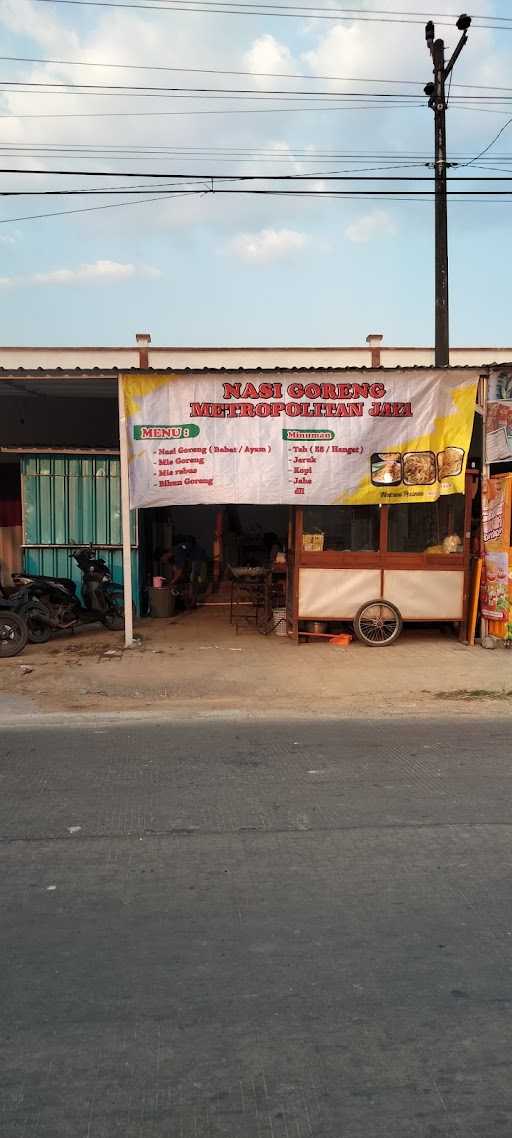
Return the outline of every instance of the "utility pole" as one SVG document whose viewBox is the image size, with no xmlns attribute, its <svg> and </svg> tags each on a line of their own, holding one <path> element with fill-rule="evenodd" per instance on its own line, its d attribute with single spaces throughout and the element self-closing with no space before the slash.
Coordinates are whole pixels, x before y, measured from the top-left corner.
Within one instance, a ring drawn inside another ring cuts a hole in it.
<svg viewBox="0 0 512 1138">
<path fill-rule="evenodd" d="M 428 106 L 434 111 L 435 160 L 434 164 L 435 174 L 435 366 L 440 367 L 449 366 L 449 298 L 448 253 L 447 184 L 446 128 L 446 108 L 445 83 L 468 38 L 467 32 L 471 23 L 471 16 L 462 13 L 456 24 L 462 35 L 448 63 L 444 63 L 445 45 L 443 39 L 435 38 L 434 22 L 429 21 L 425 28 L 426 41 L 433 60 L 434 80 L 425 87 L 425 93 L 429 98 Z"/>
</svg>

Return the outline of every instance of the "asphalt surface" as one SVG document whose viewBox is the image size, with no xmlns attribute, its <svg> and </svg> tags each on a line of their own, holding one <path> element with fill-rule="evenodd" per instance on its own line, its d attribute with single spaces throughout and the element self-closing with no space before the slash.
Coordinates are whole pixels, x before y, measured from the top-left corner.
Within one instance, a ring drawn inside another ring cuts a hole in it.
<svg viewBox="0 0 512 1138">
<path fill-rule="evenodd" d="M 296 724 L 138 724 L 16 727 L 4 730 L 0 748 L 0 924 L 1 1042 L 0 1133 L 8 1138 L 436 1138 L 440 1136 L 491 1138 L 512 1135 L 512 727 L 492 720 L 464 722 L 303 722 Z"/>
</svg>

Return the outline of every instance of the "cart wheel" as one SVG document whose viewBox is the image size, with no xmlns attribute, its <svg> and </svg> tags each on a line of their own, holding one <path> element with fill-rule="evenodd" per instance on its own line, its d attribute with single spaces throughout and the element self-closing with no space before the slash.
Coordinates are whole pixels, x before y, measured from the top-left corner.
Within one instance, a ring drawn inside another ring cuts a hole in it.
<svg viewBox="0 0 512 1138">
<path fill-rule="evenodd" d="M 376 600 L 365 603 L 359 610 L 354 620 L 354 631 L 357 639 L 369 646 L 384 646 L 393 643 L 399 636 L 402 629 L 402 620 L 399 610 L 392 603 L 381 600 Z"/>
</svg>

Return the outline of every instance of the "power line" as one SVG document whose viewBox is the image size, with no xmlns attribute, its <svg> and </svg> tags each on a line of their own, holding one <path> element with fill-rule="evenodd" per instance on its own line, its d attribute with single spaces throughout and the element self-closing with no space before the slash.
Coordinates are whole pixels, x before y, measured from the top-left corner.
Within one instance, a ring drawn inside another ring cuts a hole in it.
<svg viewBox="0 0 512 1138">
<path fill-rule="evenodd" d="M 508 169 L 506 167 L 492 166 L 485 165 L 480 163 L 476 164 L 472 161 L 473 162 L 467 164 L 461 163 L 457 168 L 464 168 L 465 165 L 471 165 L 473 168 L 481 170 L 487 169 L 493 172 L 508 173 L 511 168 L 509 164 Z"/>
<path fill-rule="evenodd" d="M 99 0 L 34 0 L 39 3 L 60 3 L 72 6 L 99 8 L 116 8 L 152 11 L 181 11 L 204 12 L 216 14 L 257 15 L 271 15 L 295 18 L 304 18 L 304 12 L 317 19 L 339 20 L 345 22 L 393 23 L 419 25 L 423 24 L 423 17 L 431 13 L 411 13 L 400 10 L 374 10 L 368 14 L 362 14 L 360 9 L 339 8 L 326 15 L 327 8 L 301 7 L 294 5 L 278 5 L 271 3 L 252 3 L 248 0 L 236 0 L 232 6 L 228 0 L 216 0 L 217 6 L 192 6 L 188 0 L 170 3 L 158 3 L 126 2 L 126 0 Z M 506 17 L 491 17 L 485 16 L 473 16 L 474 20 L 489 21 L 474 25 L 475 28 L 498 30 L 512 30 L 512 21 Z M 452 27 L 444 12 L 437 21 L 443 26 Z M 296 9 L 291 11 L 283 10 L 287 8 Z M 455 13 L 452 18 L 456 19 Z"/>
<path fill-rule="evenodd" d="M 511 117 L 502 127 L 488 145 L 478 154 L 471 161 L 464 164 L 468 166 L 476 162 L 484 156 L 495 144 L 510 124 L 512 121 Z"/>
<path fill-rule="evenodd" d="M 177 96 L 204 97 L 227 96 L 231 98 L 245 96 L 258 100 L 270 97 L 288 100 L 298 97 L 311 99 L 344 100 L 390 100 L 401 101 L 404 105 L 422 99 L 418 93 L 357 91 L 316 91 L 297 89 L 285 90 L 266 88 L 261 89 L 245 88 L 201 87 L 155 87 L 144 85 L 77 84 L 64 82 L 15 80 L 0 80 L 0 88 L 4 88 L 8 94 L 14 86 L 16 94 L 38 94 L 84 96 L 89 95 L 96 96 L 105 95 L 117 97 L 173 97 Z M 482 102 L 509 104 L 512 100 L 512 93 L 508 95 L 453 95 L 452 100 L 459 103 L 473 104 Z"/>
<path fill-rule="evenodd" d="M 135 201 L 108 203 L 101 205 L 85 207 L 81 207 L 69 210 L 55 211 L 34 215 L 26 215 L 18 217 L 0 219 L 0 225 L 13 224 L 28 220 L 36 220 L 48 217 L 53 217 L 93 212 L 101 210 L 121 208 L 124 206 L 129 206 L 143 204 L 175 198 L 180 198 L 195 195 L 201 191 L 183 191 L 169 194 L 161 197 L 145 198 Z"/>
<path fill-rule="evenodd" d="M 210 161 L 213 157 L 217 165 L 222 164 L 234 165 L 241 164 L 251 164 L 277 166 L 288 165 L 290 161 L 295 163 L 300 161 L 300 165 L 312 163 L 317 166 L 322 162 L 329 165 L 333 162 L 333 158 L 302 159 L 298 160 L 289 155 L 288 162 L 277 162 L 273 159 L 262 157 L 233 157 L 209 155 L 197 155 L 196 160 L 201 161 Z M 401 162 L 385 165 L 369 165 L 361 166 L 343 165 L 340 172 L 346 171 L 354 173 L 371 173 L 375 174 L 389 170 L 424 169 L 427 163 L 422 162 Z M 44 152 L 40 154 L 26 154 L 27 157 L 39 157 L 98 158 L 111 161 L 113 159 L 119 160 L 122 156 L 115 154 L 95 155 L 70 153 L 72 154 L 61 153 L 54 155 Z M 174 161 L 180 161 L 190 155 L 161 156 L 159 160 L 163 162 Z M 337 171 L 319 170 L 316 176 L 322 177 Z M 140 158 L 137 154 L 127 155 L 124 160 L 130 161 L 134 158 Z M 24 151 L 16 153 L 15 157 L 25 157 Z M 155 156 L 149 156 L 143 160 L 155 161 Z M 140 170 L 140 176 L 147 176 L 144 172 Z M 477 169 L 485 169 L 485 166 L 478 166 Z M 14 157 L 9 152 L 8 157 Z M 0 146 L 0 154 L 3 152 Z M 99 175 L 103 172 L 97 171 Z"/>
<path fill-rule="evenodd" d="M 272 103 L 275 110 L 284 109 L 300 102 L 301 109 L 368 110 L 388 110 L 423 108 L 424 102 L 419 95 L 387 95 L 374 96 L 371 92 L 342 94 L 338 93 L 304 92 L 300 95 L 293 92 L 278 92 L 274 94 L 253 92 L 231 92 L 217 93 L 213 88 L 210 94 L 195 93 L 190 89 L 168 94 L 159 94 L 147 92 L 112 91 L 31 90 L 3 88 L 0 81 L 0 94 L 57 97 L 93 97 L 108 96 L 112 98 L 159 99 L 188 102 L 229 103 L 240 103 L 240 110 L 250 104 L 265 104 Z M 512 95 L 503 97 L 451 96 L 457 100 L 452 109 L 483 113 L 504 114 L 509 113 L 512 102 Z M 115 115 L 117 112 L 98 112 L 90 116 L 88 112 L 79 112 L 71 114 L 56 112 L 34 116 L 14 111 L 8 117 L 15 118 L 34 117 L 98 117 Z M 187 106 L 183 111 L 168 113 L 183 114 L 206 113 Z M 377 98 L 389 98 L 397 101 L 381 105 Z M 481 101 L 492 103 L 492 107 L 479 107 Z M 130 111 L 124 113 L 130 116 L 145 112 Z M 225 113 L 215 110 L 210 113 Z"/>
<path fill-rule="evenodd" d="M 418 81 L 360 77 L 312 75 L 299 73 L 261 72 L 242 70 L 235 71 L 215 68 L 179 67 L 174 67 L 163 65 L 145 65 L 129 63 L 107 63 L 101 62 L 34 57 L 0 56 L 0 61 L 15 62 L 21 62 L 93 68 L 100 68 L 128 70 L 152 71 L 244 77 L 300 79 L 305 81 L 354 82 L 368 82 L 376 84 L 387 83 L 394 85 L 406 85 L 423 87 L 422 83 Z"/>
<path fill-rule="evenodd" d="M 4 94 L 50 96 L 70 96 L 74 97 L 107 95 L 111 97 L 163 99 L 170 99 L 176 102 L 206 102 L 210 104 L 237 103 L 243 108 L 251 104 L 273 104 L 275 109 L 284 109 L 300 102 L 304 109 L 326 109 L 322 104 L 330 104 L 330 108 L 339 110 L 364 108 L 365 109 L 383 109 L 379 104 L 366 95 L 346 97 L 335 95 L 331 98 L 312 99 L 313 92 L 306 93 L 300 98 L 292 94 L 288 97 L 287 92 L 276 96 L 251 94 L 244 95 L 236 94 L 191 94 L 155 95 L 147 93 L 113 92 L 89 92 L 17 90 L 13 92 L 9 89 L 2 90 L 0 82 L 0 93 Z M 420 107 L 424 105 L 418 96 L 414 96 L 415 102 L 410 101 L 403 97 L 397 95 L 397 103 L 386 104 L 386 109 L 405 109 L 409 107 Z M 195 113 L 195 107 L 185 109 L 187 110 L 178 113 Z M 15 115 L 12 117 L 24 117 Z"/>
<path fill-rule="evenodd" d="M 263 72 L 190 67 L 174 67 L 163 65 L 146 65 L 131 63 L 119 63 L 34 57 L 0 56 L 0 61 L 9 62 L 24 62 L 48 65 L 73 66 L 100 69 L 131 70 L 214 75 L 225 76 L 283 79 L 308 81 L 369 83 L 379 85 L 383 84 L 420 87 L 423 91 L 424 84 L 420 81 L 348 76 L 313 75 L 300 73 Z M 503 92 L 512 92 L 512 87 L 501 87 L 484 85 L 453 83 L 453 87 L 470 90 L 483 90 Z"/>
<path fill-rule="evenodd" d="M 0 152 L 13 157 L 30 156 L 57 158 L 63 157 L 74 158 L 84 157 L 100 159 L 113 158 L 124 161 L 134 159 L 152 161 L 165 161 L 191 157 L 201 159 L 214 157 L 230 160 L 266 160 L 280 162 L 288 161 L 315 162 L 319 161 L 368 162 L 387 159 L 388 164 L 382 169 L 392 169 L 404 166 L 427 166 L 427 155 L 423 160 L 382 156 L 346 155 L 338 151 L 329 152 L 313 151 L 306 152 L 297 150 L 283 151 L 241 149 L 232 151 L 228 148 L 186 148 L 168 149 L 138 148 L 136 144 L 117 148 L 108 146 L 93 148 L 77 145 L 47 146 L 43 144 L 31 146 L 29 143 L 16 145 L 0 145 Z"/>
<path fill-rule="evenodd" d="M 120 93 L 129 95 L 142 93 L 146 94 L 165 95 L 180 93 L 197 94 L 219 94 L 261 96 L 298 96 L 312 98 L 324 97 L 330 99 L 359 98 L 406 100 L 419 99 L 420 95 L 416 93 L 349 91 L 334 92 L 330 91 L 293 90 L 238 88 L 203 87 L 160 87 L 125 85 L 91 84 L 77 84 L 62 82 L 37 82 L 22 80 L 0 80 L 0 86 L 10 89 L 12 87 L 27 87 L 34 90 L 37 94 L 42 93 L 40 89 L 52 88 L 50 95 L 62 91 L 73 94 L 83 94 L 91 92 L 95 95 L 102 94 Z M 504 101 L 507 96 L 459 96 L 460 99 L 487 99 L 495 101 Z"/>
<path fill-rule="evenodd" d="M 360 161 L 367 160 L 392 160 L 401 166 L 403 160 L 416 160 L 418 165 L 431 163 L 431 154 L 418 151 L 381 151 L 369 149 L 354 150 L 326 149 L 317 149 L 314 143 L 303 143 L 295 145 L 285 144 L 287 149 L 269 145 L 253 146 L 212 145 L 171 145 L 135 143 L 118 144 L 114 143 L 97 144 L 87 143 L 48 143 L 34 144 L 24 143 L 0 144 L 0 151 L 19 150 L 69 152 L 77 151 L 102 155 L 106 151 L 113 154 L 141 152 L 161 157 L 188 155 L 200 156 L 209 155 L 232 155 L 236 158 L 240 155 L 276 157 L 275 158 L 308 158 L 313 161 L 324 158 Z M 453 151 L 449 161 L 469 159 L 469 155 Z M 512 161 L 512 154 L 500 155 L 500 161 Z"/>
<path fill-rule="evenodd" d="M 280 164 L 291 161 L 310 162 L 340 161 L 347 162 L 373 162 L 380 159 L 370 156 L 347 156 L 339 152 L 325 152 L 319 151 L 301 152 L 297 150 L 283 151 L 260 151 L 243 150 L 231 152 L 222 148 L 200 149 L 188 148 L 168 149 L 138 148 L 135 144 L 120 148 L 106 146 L 88 149 L 87 145 L 68 146 L 36 145 L 27 144 L 0 145 L 0 152 L 10 157 L 79 158 L 114 159 L 124 161 L 135 159 L 139 161 L 173 161 L 191 157 L 198 159 L 217 157 L 217 160 L 268 161 Z M 397 169 L 409 166 L 425 167 L 428 163 L 426 156 L 424 160 L 390 159 L 391 155 L 387 161 L 387 165 L 375 167 L 379 169 Z M 360 169 L 374 169 L 373 165 Z"/>
<path fill-rule="evenodd" d="M 270 174 L 241 174 L 219 175 L 208 173 L 172 173 L 172 177 L 179 180 L 198 179 L 229 181 L 284 181 L 303 182 L 321 180 L 325 181 L 376 182 L 432 182 L 435 175 L 411 175 L 382 174 L 377 177 L 373 174 L 347 173 L 327 173 L 320 171 L 316 173 Z M 55 176 L 118 178 L 141 178 L 141 172 L 55 169 L 43 170 L 36 168 L 0 168 L 0 175 L 11 174 L 36 176 L 40 177 Z M 512 176 L 491 177 L 478 175 L 468 176 L 464 175 L 459 177 L 447 177 L 448 182 L 502 182 L 512 180 Z M 155 179 L 168 179 L 170 174 L 161 172 L 145 172 L 144 177 Z"/>
<path fill-rule="evenodd" d="M 79 119 L 161 117 L 205 115 L 257 114 L 276 113 L 282 114 L 316 110 L 316 112 L 333 111 L 337 112 L 383 110 L 378 104 L 364 104 L 335 106 L 329 105 L 324 106 L 316 104 L 300 107 L 242 108 L 234 110 L 201 110 L 191 109 L 176 111 L 135 111 L 75 112 L 21 113 L 0 114 L 0 119 L 14 120 Z M 452 110 L 484 114 L 498 115 L 508 113 L 505 109 L 496 108 L 492 109 L 477 107 L 468 104 L 467 106 L 454 106 Z M 415 109 L 424 109 L 423 100 L 415 104 L 392 104 L 387 107 L 388 110 Z"/>
<path fill-rule="evenodd" d="M 378 190 L 368 196 L 368 190 L 332 191 L 300 191 L 265 189 L 245 189 L 220 187 L 206 192 L 217 194 L 227 194 L 302 197 L 306 196 L 314 198 L 318 197 L 331 196 L 339 198 L 369 196 L 378 197 Z M 449 196 L 471 197 L 484 194 L 488 197 L 497 197 L 510 196 L 511 190 L 447 190 Z M 420 195 L 424 197 L 431 197 L 435 195 L 435 190 L 419 190 L 411 189 L 408 194 L 415 195 Z M 403 190 L 387 190 L 383 191 L 389 197 L 403 194 Z"/>
<path fill-rule="evenodd" d="M 69 143 L 63 142 L 35 143 L 19 142 L 0 144 L 0 150 L 15 150 L 54 151 L 58 153 L 62 150 L 72 152 L 76 150 L 94 154 L 106 152 L 113 153 L 140 152 L 164 156 L 180 154 L 220 154 L 268 156 L 277 158 L 300 157 L 308 157 L 314 160 L 318 157 L 336 158 L 359 161 L 374 160 L 383 160 L 401 162 L 402 160 L 431 161 L 431 154 L 411 151 L 344 150 L 338 149 L 317 148 L 315 143 L 302 143 L 297 145 L 285 143 L 275 145 L 247 146 L 213 145 L 177 145 L 134 143 L 117 144 L 113 143 Z M 451 159 L 462 160 L 471 156 L 460 152 L 452 152 Z M 512 155 L 500 155 L 500 161 L 506 159 L 512 160 Z"/>
<path fill-rule="evenodd" d="M 257 16 L 261 15 L 304 19 L 306 14 L 316 19 L 337 20 L 344 22 L 356 21 L 374 23 L 395 23 L 421 25 L 422 21 L 408 16 L 399 18 L 374 15 L 363 16 L 359 14 L 342 14 L 342 9 L 327 15 L 325 8 L 316 9 L 311 7 L 303 7 L 293 10 L 294 5 L 290 5 L 291 12 L 270 4 L 251 4 L 241 0 L 237 0 L 237 6 L 230 6 L 228 0 L 217 0 L 218 7 L 193 4 L 187 0 L 174 0 L 173 4 L 132 2 L 107 0 L 35 0 L 40 3 L 61 3 L 71 6 L 152 11 L 200 12 L 210 14 Z"/>
<path fill-rule="evenodd" d="M 103 188 L 97 189 L 82 188 L 74 190 L 39 190 L 35 191 L 13 190 L 0 190 L 0 197 L 9 198 L 17 197 L 56 196 L 106 196 L 122 194 L 136 194 L 146 191 L 154 195 L 167 195 L 172 187 L 173 186 L 165 186 L 161 188 L 140 186 L 135 188 L 123 187 L 112 189 Z M 210 187 L 206 184 L 207 180 L 203 179 L 205 185 L 201 186 L 196 182 L 191 184 L 193 188 L 182 192 L 212 192 Z"/>
<path fill-rule="evenodd" d="M 282 17 L 303 19 L 307 17 L 322 20 L 331 20 L 351 23 L 355 21 L 374 23 L 421 25 L 423 21 L 414 17 L 420 13 L 407 13 L 401 12 L 378 15 L 375 9 L 373 13 L 361 14 L 361 9 L 333 9 L 306 7 L 295 5 L 277 5 L 265 2 L 251 3 L 246 0 L 235 0 L 234 5 L 227 0 L 217 0 L 218 7 L 193 4 L 188 0 L 174 0 L 174 3 L 128 3 L 123 0 L 115 3 L 111 0 L 35 0 L 41 3 L 61 3 L 73 6 L 83 6 L 95 8 L 130 9 L 147 11 L 182 12 L 200 12 L 209 14 Z M 512 30 L 512 24 L 499 22 L 474 24 L 475 29 Z M 475 17 L 475 19 L 499 20 L 504 21 L 508 18 L 484 17 Z M 440 19 L 441 25 L 451 27 L 451 23 L 446 20 Z"/>
<path fill-rule="evenodd" d="M 421 17 L 420 23 L 424 17 L 435 18 L 439 20 L 448 19 L 456 19 L 458 13 L 447 13 L 443 11 L 409 11 L 403 8 L 372 8 L 371 13 L 381 16 L 404 16 Z M 472 19 L 492 20 L 493 23 L 498 23 L 512 24 L 512 16 L 493 16 L 486 13 L 479 15 L 473 12 Z M 365 15 L 361 8 L 344 8 L 339 9 L 342 13 L 346 13 L 356 19 L 358 16 Z M 67 0 L 36 0 L 36 2 L 52 3 L 63 3 Z M 284 7 L 273 0 L 270 0 L 269 7 Z M 163 0 L 163 7 L 170 7 L 173 0 Z M 290 7 L 297 7 L 292 2 Z"/>
<path fill-rule="evenodd" d="M 90 118 L 149 117 L 173 117 L 215 115 L 272 114 L 301 113 L 313 110 L 317 113 L 324 112 L 370 111 L 382 111 L 381 107 L 375 103 L 366 105 L 345 106 L 319 105 L 250 108 L 203 110 L 191 109 L 175 111 L 136 111 L 74 112 L 22 113 L 0 114 L 0 119 L 18 120 L 33 119 L 61 119 L 65 118 L 74 119 Z M 393 105 L 387 109 L 424 109 L 423 101 L 416 104 Z M 482 113 L 500 113 L 502 112 L 482 110 Z"/>
<path fill-rule="evenodd" d="M 0 219 L 0 225 L 9 224 L 14 224 L 28 220 L 37 220 L 49 217 L 56 217 L 93 212 L 101 210 L 121 208 L 125 206 L 144 204 L 149 204 L 156 201 L 161 201 L 173 198 L 191 196 L 198 196 L 196 191 L 182 193 L 170 194 L 166 197 L 146 198 L 135 201 L 109 203 L 102 205 L 86 207 L 81 207 L 69 210 L 65 210 L 53 211 L 35 215 L 25 215 L 17 217 L 4 219 Z M 426 201 L 419 199 L 404 198 L 392 200 L 413 201 L 417 200 L 417 204 L 428 204 Z M 375 200 L 390 200 L 382 197 Z M 366 200 L 374 200 L 372 197 Z"/>
<path fill-rule="evenodd" d="M 408 190 L 384 188 L 380 190 L 369 191 L 368 186 L 361 190 L 351 188 L 347 190 L 299 189 L 289 189 L 228 187 L 215 184 L 215 179 L 204 177 L 191 184 L 192 188 L 186 189 L 184 193 L 198 193 L 211 195 L 228 194 L 276 197 L 284 196 L 289 197 L 320 199 L 326 197 L 347 198 L 357 199 L 363 197 L 376 200 L 384 195 L 391 200 L 396 197 L 400 198 L 405 193 L 410 197 L 432 198 L 435 194 L 434 190 L 419 190 L 413 187 Z M 38 190 L 34 191 L 20 190 L 0 190 L 0 197 L 71 196 L 100 196 L 137 193 L 142 192 L 143 186 L 132 189 L 127 188 L 111 189 L 104 188 L 90 189 Z M 500 198 L 510 196 L 511 190 L 491 190 L 487 189 L 469 190 L 451 189 L 447 191 L 448 196 L 461 198 L 472 197 Z M 159 191 L 153 187 L 146 188 L 148 193 L 164 196 L 169 193 L 169 186 L 165 186 Z M 512 181 L 510 177 L 503 181 Z"/>
<path fill-rule="evenodd" d="M 206 191 L 184 191 L 160 196 L 153 198 L 144 198 L 139 200 L 109 203 L 95 206 L 80 207 L 69 210 L 52 211 L 33 215 L 22 215 L 17 217 L 0 219 L 0 225 L 15 224 L 25 221 L 81 214 L 110 209 L 114 209 L 183 197 L 196 196 L 206 196 Z M 391 199 L 385 195 L 371 194 L 373 195 L 362 195 L 356 200 L 385 201 L 391 201 L 395 204 L 400 203 L 412 203 L 418 205 L 431 205 L 427 199 L 402 196 Z M 472 198 L 455 198 L 451 201 L 452 206 L 461 205 L 469 205 L 490 204 L 495 205 L 512 204 L 512 197 L 490 200 L 484 197 Z M 351 195 L 345 195 L 345 200 L 354 200 Z M 303 195 L 313 197 L 313 194 Z"/>
</svg>

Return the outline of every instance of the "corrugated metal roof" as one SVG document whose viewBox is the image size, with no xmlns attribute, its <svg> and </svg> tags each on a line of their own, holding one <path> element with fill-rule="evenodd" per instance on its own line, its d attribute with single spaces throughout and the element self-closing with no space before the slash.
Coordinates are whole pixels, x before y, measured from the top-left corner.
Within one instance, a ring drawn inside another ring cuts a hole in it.
<svg viewBox="0 0 512 1138">
<path fill-rule="evenodd" d="M 113 378 L 117 378 L 119 371 L 123 371 L 123 369 L 115 368 L 82 368 L 78 366 L 74 368 L 66 368 L 62 367 L 54 368 L 25 368 L 21 367 L 15 368 L 0 368 L 0 378 L 28 378 L 36 376 L 47 377 L 58 377 L 65 376 L 71 378 L 75 376 L 80 377 L 84 376 Z"/>
<path fill-rule="evenodd" d="M 444 368 L 436 367 L 432 364 L 426 365 L 395 365 L 391 367 L 381 366 L 377 368 L 365 365 L 321 366 L 286 366 L 282 365 L 265 368 L 261 367 L 223 367 L 217 368 L 209 366 L 198 368 L 189 367 L 181 368 L 154 368 L 142 369 L 138 368 L 118 369 L 123 375 L 130 374 L 150 375 L 155 374 L 242 374 L 246 372 L 253 374 L 296 373 L 361 373 L 378 372 L 378 373 L 414 371 L 458 371 L 463 370 L 483 372 L 493 367 L 512 367 L 512 362 L 497 362 L 483 365 L 471 364 L 458 365 L 454 364 Z"/>
<path fill-rule="evenodd" d="M 233 374 L 318 373 L 365 373 L 372 372 L 384 373 L 436 371 L 477 371 L 481 374 L 494 367 L 512 367 L 512 361 L 498 361 L 484 365 L 472 364 L 453 364 L 441 369 L 431 364 L 382 366 L 375 368 L 368 366 L 345 365 L 341 366 L 323 365 L 302 366 L 244 367 L 212 367 L 212 366 L 176 368 L 96 368 L 18 368 L 14 369 L 0 368 L 0 380 L 60 378 L 72 379 L 91 378 L 116 380 L 119 374 L 150 375 L 164 374 L 177 375 Z"/>
</svg>

